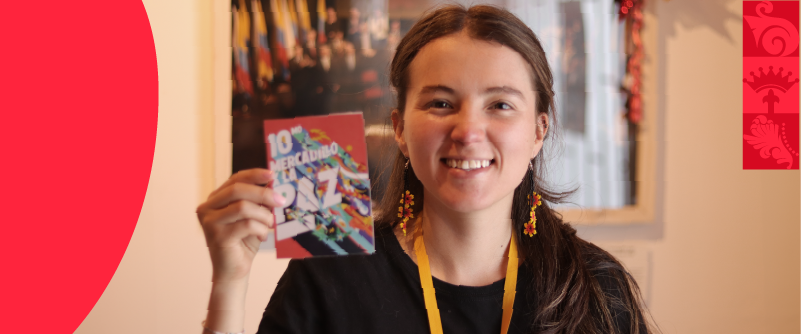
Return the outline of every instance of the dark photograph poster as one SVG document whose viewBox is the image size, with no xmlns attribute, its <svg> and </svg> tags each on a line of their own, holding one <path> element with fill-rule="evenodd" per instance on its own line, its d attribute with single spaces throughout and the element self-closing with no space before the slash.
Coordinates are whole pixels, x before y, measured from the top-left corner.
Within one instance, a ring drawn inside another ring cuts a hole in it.
<svg viewBox="0 0 801 334">
<path fill-rule="evenodd" d="M 232 26 L 232 172 L 257 167 L 266 168 L 266 149 L 263 138 L 262 120 L 362 111 L 365 121 L 370 161 L 371 179 L 380 179 L 376 172 L 380 155 L 392 141 L 383 130 L 388 118 L 391 100 L 386 75 L 393 52 L 401 37 L 401 22 L 397 20 L 390 22 L 386 1 L 300 0 L 231 0 Z"/>
</svg>

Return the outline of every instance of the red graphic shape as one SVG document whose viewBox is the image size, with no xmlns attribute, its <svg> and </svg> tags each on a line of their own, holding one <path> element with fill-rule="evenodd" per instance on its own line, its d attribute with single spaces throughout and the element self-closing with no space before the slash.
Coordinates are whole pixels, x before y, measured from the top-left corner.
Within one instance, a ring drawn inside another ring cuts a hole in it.
<svg viewBox="0 0 801 334">
<path fill-rule="evenodd" d="M 799 9 L 797 1 L 743 1 L 743 57 L 799 57 Z"/>
<path fill-rule="evenodd" d="M 311 253 L 301 246 L 298 242 L 291 238 L 275 242 L 277 253 L 277 258 L 303 258 L 310 257 L 313 255 Z"/>
<path fill-rule="evenodd" d="M 744 1 L 743 7 L 743 169 L 799 169 L 799 17 L 799 3 L 795 1 Z"/>
<path fill-rule="evenodd" d="M 744 142 L 743 149 L 743 169 L 799 169 L 799 114 L 743 114 L 743 138 Z"/>
<path fill-rule="evenodd" d="M 769 113 L 772 106 L 774 113 L 799 113 L 799 65 L 797 57 L 743 57 L 743 113 Z"/>
<path fill-rule="evenodd" d="M 0 78 L 0 141 L 2 156 L 0 168 L 2 227 L 0 246 L 3 291 L 0 298 L 3 333 L 72 333 L 89 313 L 109 283 L 128 245 L 141 210 L 149 179 L 155 145 L 158 105 L 158 75 L 154 42 L 145 8 L 141 1 L 124 0 L 46 1 L 4 1 L 0 13 Z"/>
</svg>

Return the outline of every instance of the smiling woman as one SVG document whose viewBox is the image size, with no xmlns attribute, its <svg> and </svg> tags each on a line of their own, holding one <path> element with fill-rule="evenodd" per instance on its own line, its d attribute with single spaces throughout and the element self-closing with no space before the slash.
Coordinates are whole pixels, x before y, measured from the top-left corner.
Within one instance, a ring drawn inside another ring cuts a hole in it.
<svg viewBox="0 0 801 334">
<path fill-rule="evenodd" d="M 535 34 L 513 14 L 491 6 L 445 6 L 432 11 L 420 20 L 399 43 L 391 67 L 390 80 L 397 93 L 397 108 L 391 113 L 398 149 L 388 187 L 376 215 L 376 253 L 368 256 L 329 257 L 292 260 L 274 292 L 258 329 L 262 333 L 492 333 L 649 333 L 636 283 L 616 259 L 601 249 L 577 237 L 576 232 L 550 207 L 570 193 L 551 190 L 541 177 L 545 162 L 541 153 L 554 117 L 553 78 L 543 50 Z M 249 170 L 236 174 L 197 209 L 206 235 L 214 269 L 214 282 L 206 326 L 210 329 L 236 331 L 242 328 L 240 308 L 254 254 L 274 221 L 269 209 L 283 201 L 269 189 L 254 186 L 269 182 L 273 174 L 264 170 Z"/>
</svg>

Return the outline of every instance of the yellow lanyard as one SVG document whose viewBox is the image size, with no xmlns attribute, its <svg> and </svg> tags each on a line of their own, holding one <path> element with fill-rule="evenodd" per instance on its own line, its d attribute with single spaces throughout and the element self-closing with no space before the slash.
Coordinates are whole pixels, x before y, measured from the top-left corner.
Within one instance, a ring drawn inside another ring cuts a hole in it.
<svg viewBox="0 0 801 334">
<path fill-rule="evenodd" d="M 414 247 L 417 259 L 420 278 L 424 296 L 425 306 L 427 310 L 429 323 L 431 334 L 441 334 L 443 333 L 440 315 L 437 304 L 430 267 L 429 261 L 422 236 L 422 228 L 416 228 Z M 501 334 L 507 334 L 512 315 L 515 296 L 518 270 L 518 254 L 516 241 L 513 235 L 510 240 L 506 278 L 504 287 L 502 325 L 501 330 Z"/>
</svg>

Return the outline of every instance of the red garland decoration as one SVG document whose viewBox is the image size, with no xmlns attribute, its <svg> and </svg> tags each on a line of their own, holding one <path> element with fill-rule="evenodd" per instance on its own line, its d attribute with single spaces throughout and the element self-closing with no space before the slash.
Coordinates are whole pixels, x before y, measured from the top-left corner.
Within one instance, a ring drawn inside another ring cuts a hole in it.
<svg viewBox="0 0 801 334">
<path fill-rule="evenodd" d="M 641 94 L 642 80 L 641 65 L 644 57 L 641 33 L 643 22 L 643 13 L 642 11 L 644 0 L 617 0 L 619 7 L 619 19 L 626 22 L 626 50 L 629 55 L 627 62 L 626 75 L 623 86 L 628 95 L 627 106 L 628 109 L 627 116 L 630 122 L 634 124 L 638 124 L 642 117 L 642 105 Z"/>
</svg>

